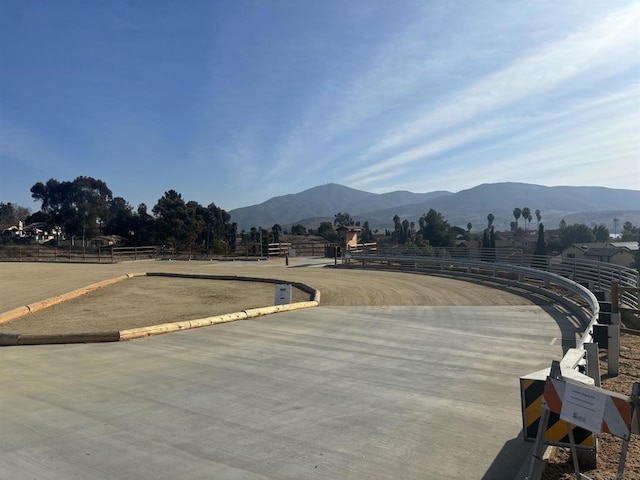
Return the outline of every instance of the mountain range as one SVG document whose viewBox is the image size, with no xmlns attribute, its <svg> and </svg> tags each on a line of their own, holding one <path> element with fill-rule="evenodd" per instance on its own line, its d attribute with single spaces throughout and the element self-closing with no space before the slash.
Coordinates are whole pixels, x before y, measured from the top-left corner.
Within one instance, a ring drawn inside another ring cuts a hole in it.
<svg viewBox="0 0 640 480">
<path fill-rule="evenodd" d="M 539 209 L 546 228 L 556 228 L 563 218 L 568 224 L 583 223 L 591 226 L 603 222 L 613 234 L 615 227 L 613 218 L 619 219 L 618 232 L 624 222 L 629 221 L 635 225 L 640 224 L 640 191 L 587 186 L 581 187 L 558 186 L 550 187 L 532 184 L 507 182 L 481 185 L 455 193 L 447 191 L 420 193 L 401 191 L 379 194 L 363 191 L 332 183 L 314 187 L 299 193 L 274 197 L 260 204 L 231 210 L 231 221 L 238 223 L 238 230 L 248 230 L 252 227 L 270 228 L 277 223 L 286 231 L 293 225 L 298 224 L 315 229 L 323 220 L 332 222 L 337 212 L 348 212 L 355 221 L 368 221 L 371 229 L 393 229 L 393 216 L 398 215 L 401 219 L 415 222 L 432 208 L 441 213 L 450 224 L 466 228 L 468 223 L 473 223 L 472 232 L 486 228 L 488 214 L 492 213 L 495 217 L 494 224 L 498 230 L 508 230 L 513 217 L 513 208 L 529 207 L 535 223 L 535 210 Z"/>
</svg>

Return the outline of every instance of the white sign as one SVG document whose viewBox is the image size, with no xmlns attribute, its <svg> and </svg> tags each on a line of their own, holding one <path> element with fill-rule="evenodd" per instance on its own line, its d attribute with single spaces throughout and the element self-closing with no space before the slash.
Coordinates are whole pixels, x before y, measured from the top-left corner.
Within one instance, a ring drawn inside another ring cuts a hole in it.
<svg viewBox="0 0 640 480">
<path fill-rule="evenodd" d="M 567 382 L 565 387 L 560 415 L 561 419 L 595 433 L 600 433 L 604 416 L 605 405 L 608 397 L 607 395 L 593 389 Z"/>
<path fill-rule="evenodd" d="M 289 284 L 277 284 L 275 291 L 275 305 L 283 305 L 291 303 L 291 296 L 292 286 Z"/>
</svg>

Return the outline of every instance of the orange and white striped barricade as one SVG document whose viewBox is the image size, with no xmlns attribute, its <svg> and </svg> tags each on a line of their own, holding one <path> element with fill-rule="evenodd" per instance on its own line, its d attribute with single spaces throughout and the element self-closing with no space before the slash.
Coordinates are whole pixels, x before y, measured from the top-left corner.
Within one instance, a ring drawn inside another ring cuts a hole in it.
<svg viewBox="0 0 640 480">
<path fill-rule="evenodd" d="M 568 423 L 568 432 L 571 439 L 571 447 L 575 471 L 578 478 L 588 478 L 580 474 L 575 447 L 575 443 L 570 426 L 575 425 L 598 434 L 603 432 L 622 438 L 623 442 L 622 450 L 616 479 L 623 480 L 627 452 L 632 430 L 632 417 L 638 401 L 638 392 L 640 384 L 634 384 L 632 396 L 627 396 L 590 385 L 586 385 L 558 378 L 549 377 L 545 383 L 544 399 L 549 411 L 557 414 Z"/>
</svg>

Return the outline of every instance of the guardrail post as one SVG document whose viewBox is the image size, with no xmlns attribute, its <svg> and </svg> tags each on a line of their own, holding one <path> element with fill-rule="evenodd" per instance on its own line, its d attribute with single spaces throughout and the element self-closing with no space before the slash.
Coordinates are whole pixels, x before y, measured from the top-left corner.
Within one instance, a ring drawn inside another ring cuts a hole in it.
<svg viewBox="0 0 640 480">
<path fill-rule="evenodd" d="M 586 352 L 587 368 L 587 375 L 594 380 L 595 387 L 600 387 L 601 383 L 599 363 L 598 347 L 597 343 L 586 343 L 582 345 Z"/>
<path fill-rule="evenodd" d="M 611 280 L 611 313 L 620 313 L 620 299 L 618 291 L 618 280 Z"/>
<path fill-rule="evenodd" d="M 620 338 L 620 325 L 607 325 L 608 343 L 608 349 L 607 353 L 608 363 L 608 374 L 611 378 L 619 375 Z"/>
</svg>

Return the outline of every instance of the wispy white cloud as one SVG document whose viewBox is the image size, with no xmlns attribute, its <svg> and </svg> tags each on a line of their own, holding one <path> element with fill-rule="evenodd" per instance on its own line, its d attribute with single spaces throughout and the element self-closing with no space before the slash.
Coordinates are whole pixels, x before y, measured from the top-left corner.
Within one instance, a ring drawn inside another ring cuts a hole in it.
<svg viewBox="0 0 640 480">
<path fill-rule="evenodd" d="M 629 59 L 637 59 L 638 33 L 637 26 L 640 22 L 640 4 L 636 3 L 623 10 L 610 14 L 587 30 L 570 35 L 564 39 L 546 46 L 515 62 L 511 65 L 480 80 L 470 87 L 444 99 L 439 107 L 425 111 L 423 115 L 406 123 L 366 151 L 361 158 L 369 159 L 395 148 L 477 118 L 513 104 L 518 101 L 549 92 L 560 85 L 578 79 L 591 82 L 596 78 L 610 77 L 630 67 Z"/>
</svg>

